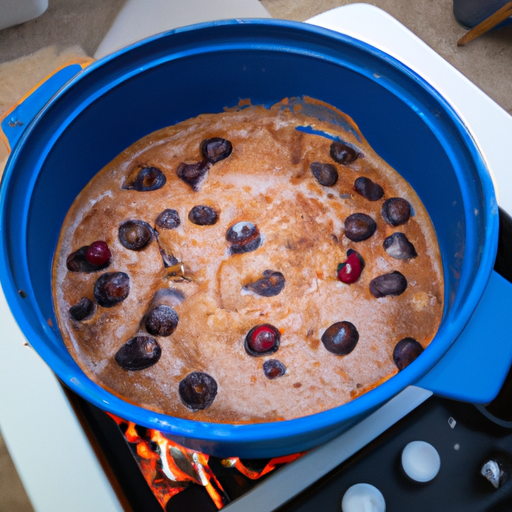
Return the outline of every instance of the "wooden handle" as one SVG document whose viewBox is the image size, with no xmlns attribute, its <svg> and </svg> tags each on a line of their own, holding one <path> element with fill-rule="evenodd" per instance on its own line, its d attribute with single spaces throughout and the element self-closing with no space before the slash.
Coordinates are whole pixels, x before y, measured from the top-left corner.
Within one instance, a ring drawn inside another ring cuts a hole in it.
<svg viewBox="0 0 512 512">
<path fill-rule="evenodd" d="M 463 46 L 465 45 L 477 37 L 483 34 L 491 29 L 507 18 L 512 15 L 512 1 L 510 1 L 493 14 L 471 29 L 457 41 L 457 46 Z"/>
</svg>

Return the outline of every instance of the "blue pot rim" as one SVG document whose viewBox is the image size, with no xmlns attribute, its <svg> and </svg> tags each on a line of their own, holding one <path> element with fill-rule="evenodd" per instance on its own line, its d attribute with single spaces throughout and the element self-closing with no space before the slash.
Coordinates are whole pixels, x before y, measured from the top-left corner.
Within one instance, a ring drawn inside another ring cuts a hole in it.
<svg viewBox="0 0 512 512">
<path fill-rule="evenodd" d="M 466 326 L 481 298 L 492 270 L 497 249 L 498 233 L 497 205 L 491 177 L 469 131 L 450 104 L 427 82 L 404 64 L 380 50 L 354 38 L 316 26 L 292 21 L 261 19 L 215 21 L 192 25 L 165 32 L 135 43 L 93 63 L 62 88 L 35 117 L 23 134 L 10 155 L 2 180 L 0 195 L 0 277 L 8 303 L 15 318 L 30 343 L 63 382 L 75 392 L 98 407 L 144 427 L 153 428 L 174 436 L 217 442 L 239 443 L 277 440 L 285 437 L 302 435 L 306 432 L 328 429 L 350 418 L 356 418 L 366 414 L 391 398 L 426 374 L 443 356 Z M 473 156 L 481 178 L 483 191 L 490 206 L 485 207 L 487 229 L 483 255 L 472 287 L 461 304 L 456 317 L 439 336 L 446 338 L 442 343 L 431 344 L 415 363 L 379 386 L 350 402 L 335 408 L 309 416 L 278 422 L 247 424 L 210 423 L 172 417 L 148 410 L 120 399 L 91 381 L 74 362 L 70 363 L 58 358 L 32 328 L 18 303 L 19 295 L 10 270 L 11 266 L 4 227 L 8 221 L 4 206 L 11 175 L 15 172 L 16 160 L 30 137 L 32 129 L 58 99 L 62 97 L 78 81 L 95 72 L 131 50 L 155 41 L 185 32 L 206 30 L 234 25 L 258 25 L 311 33 L 351 45 L 388 63 L 429 92 L 442 107 L 452 121 L 458 128 Z"/>
</svg>

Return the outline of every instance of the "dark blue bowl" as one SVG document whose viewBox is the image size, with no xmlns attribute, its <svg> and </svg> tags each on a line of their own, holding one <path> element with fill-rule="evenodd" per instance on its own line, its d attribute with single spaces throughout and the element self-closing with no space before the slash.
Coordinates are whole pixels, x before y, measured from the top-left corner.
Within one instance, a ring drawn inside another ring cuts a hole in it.
<svg viewBox="0 0 512 512">
<path fill-rule="evenodd" d="M 407 67 L 378 50 L 346 36 L 306 24 L 269 20 L 232 20 L 183 28 L 150 38 L 92 64 L 59 91 L 26 128 L 13 149 L 2 181 L 0 213 L 0 277 L 12 312 L 29 342 L 67 386 L 97 406 L 147 427 L 156 428 L 189 447 L 220 456 L 267 457 L 309 449 L 335 436 L 428 373 L 444 356 L 466 326 L 485 289 L 492 270 L 497 246 L 498 214 L 492 182 L 468 130 L 440 94 Z M 392 379 L 350 403 L 313 416 L 269 424 L 240 425 L 200 423 L 157 414 L 121 400 L 90 381 L 71 358 L 62 341 L 52 307 L 51 266 L 61 224 L 74 199 L 95 173 L 133 142 L 155 130 L 205 112 L 218 112 L 248 97 L 255 103 L 274 103 L 287 96 L 313 96 L 337 107 L 353 118 L 373 148 L 411 183 L 427 208 L 436 229 L 442 251 L 446 292 L 444 317 L 437 336 L 419 359 Z M 459 372 L 455 363 L 452 374 Z"/>
</svg>

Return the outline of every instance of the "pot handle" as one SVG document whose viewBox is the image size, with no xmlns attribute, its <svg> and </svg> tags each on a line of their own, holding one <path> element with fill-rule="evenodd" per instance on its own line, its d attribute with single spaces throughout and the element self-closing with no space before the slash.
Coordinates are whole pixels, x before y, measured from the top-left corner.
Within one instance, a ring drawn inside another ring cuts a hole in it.
<svg viewBox="0 0 512 512">
<path fill-rule="evenodd" d="M 456 341 L 438 363 L 415 384 L 443 397 L 473 403 L 488 404 L 497 396 L 509 372 L 512 362 L 512 336 L 510 326 L 510 321 L 512 314 L 512 284 L 495 271 L 493 271 L 481 300 L 469 322 Z"/>
<path fill-rule="evenodd" d="M 82 58 L 70 62 L 56 70 L 40 82 L 7 111 L 0 119 L 0 137 L 5 143 L 9 152 L 12 150 L 30 122 L 54 95 L 58 91 L 70 80 L 80 72 L 88 65 L 94 61 L 94 59 L 88 58 Z"/>
</svg>

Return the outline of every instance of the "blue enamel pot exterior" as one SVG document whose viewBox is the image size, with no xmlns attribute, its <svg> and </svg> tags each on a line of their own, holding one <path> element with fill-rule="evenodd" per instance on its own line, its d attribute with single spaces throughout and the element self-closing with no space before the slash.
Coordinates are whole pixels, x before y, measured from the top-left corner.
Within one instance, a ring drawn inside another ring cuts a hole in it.
<svg viewBox="0 0 512 512">
<path fill-rule="evenodd" d="M 70 80 L 38 111 L 13 140 L 13 147 L 2 181 L 0 211 L 0 278 L 10 308 L 28 341 L 65 384 L 98 407 L 147 427 L 156 428 L 189 447 L 219 456 L 266 457 L 307 450 L 326 441 L 354 424 L 411 384 L 427 385 L 436 392 L 455 398 L 476 401 L 492 399 L 510 366 L 511 350 L 498 347 L 498 360 L 508 359 L 489 390 L 457 384 L 457 377 L 471 361 L 478 336 L 465 329 L 493 278 L 498 230 L 498 210 L 491 178 L 468 131 L 450 105 L 431 86 L 404 65 L 371 46 L 337 33 L 300 23 L 270 20 L 228 20 L 179 29 L 147 39 L 90 65 Z M 372 147 L 411 183 L 427 208 L 436 229 L 442 251 L 446 292 L 444 317 L 437 336 L 417 361 L 388 381 L 350 403 L 313 416 L 267 424 L 240 425 L 200 423 L 157 414 L 121 400 L 90 381 L 72 359 L 61 340 L 52 305 L 51 264 L 63 218 L 79 192 L 99 170 L 125 148 L 148 133 L 205 112 L 219 112 L 247 97 L 255 104 L 273 104 L 284 97 L 308 95 L 334 105 L 353 118 Z M 449 366 L 450 379 L 446 382 L 443 364 Z M 450 351 L 464 354 L 449 359 Z M 441 368 L 441 376 L 435 377 L 436 368 Z"/>
</svg>

